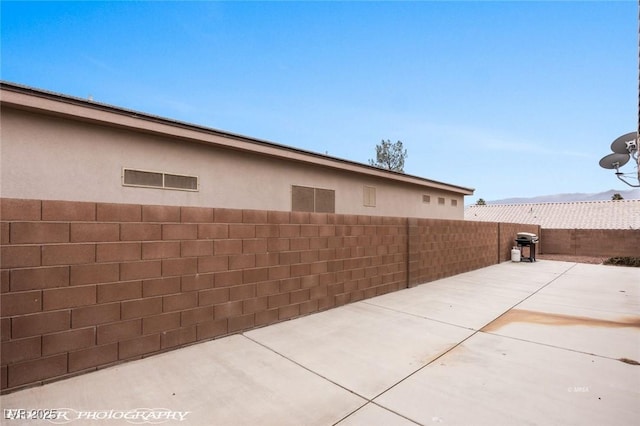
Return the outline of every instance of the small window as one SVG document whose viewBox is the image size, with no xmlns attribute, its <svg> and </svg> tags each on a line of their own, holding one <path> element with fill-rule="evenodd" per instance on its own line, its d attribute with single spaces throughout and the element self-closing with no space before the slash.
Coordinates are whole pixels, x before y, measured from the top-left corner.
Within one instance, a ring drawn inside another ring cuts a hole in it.
<svg viewBox="0 0 640 426">
<path fill-rule="evenodd" d="M 438 197 L 438 204 L 441 205 L 445 205 L 445 198 L 443 197 Z"/>
<path fill-rule="evenodd" d="M 451 199 L 451 206 L 456 207 L 457 205 L 457 200 L 453 199 Z"/>
<path fill-rule="evenodd" d="M 335 191 L 333 190 L 307 187 L 292 185 L 292 211 L 314 212 L 331 213 L 335 213 Z"/>
<path fill-rule="evenodd" d="M 376 187 L 364 186 L 363 197 L 363 205 L 367 207 L 375 207 L 376 205 Z"/>
<path fill-rule="evenodd" d="M 198 177 L 165 173 L 152 171 L 148 171 L 129 169 L 123 169 L 122 182 L 123 186 L 135 186 L 155 188 L 194 191 L 198 191 Z"/>
<path fill-rule="evenodd" d="M 423 195 L 422 198 L 423 203 L 429 203 L 431 202 L 431 198 L 430 195 Z"/>
</svg>

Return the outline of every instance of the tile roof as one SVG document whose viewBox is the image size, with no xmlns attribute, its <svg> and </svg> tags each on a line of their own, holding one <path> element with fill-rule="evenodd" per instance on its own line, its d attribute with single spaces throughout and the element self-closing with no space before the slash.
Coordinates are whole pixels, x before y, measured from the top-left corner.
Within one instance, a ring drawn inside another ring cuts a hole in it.
<svg viewBox="0 0 640 426">
<path fill-rule="evenodd" d="M 555 229 L 640 229 L 640 200 L 619 200 L 611 201 L 570 202 L 566 203 L 534 203 L 522 204 L 471 206 L 465 207 L 465 220 L 533 224 L 539 225 L 544 228 Z"/>
</svg>

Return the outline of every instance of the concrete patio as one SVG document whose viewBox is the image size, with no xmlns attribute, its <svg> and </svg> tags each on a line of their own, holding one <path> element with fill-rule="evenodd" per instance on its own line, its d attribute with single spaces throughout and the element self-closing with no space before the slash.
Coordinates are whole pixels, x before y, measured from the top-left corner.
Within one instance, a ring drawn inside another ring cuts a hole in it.
<svg viewBox="0 0 640 426">
<path fill-rule="evenodd" d="M 531 263 L 504 263 L 289 321 L 37 387 L 2 396 L 3 424 L 96 424 L 273 425 L 429 425 L 434 424 L 475 425 L 557 424 L 568 425 L 633 425 L 640 419 L 640 294 L 640 269 L 550 261 Z M 7 409 L 58 409 L 58 420 L 9 420 L 22 414 Z"/>
</svg>

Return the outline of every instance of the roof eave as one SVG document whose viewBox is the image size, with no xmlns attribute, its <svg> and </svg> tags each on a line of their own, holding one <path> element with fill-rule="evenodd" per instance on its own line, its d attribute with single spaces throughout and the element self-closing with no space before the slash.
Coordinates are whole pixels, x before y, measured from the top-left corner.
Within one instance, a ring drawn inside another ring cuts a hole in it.
<svg viewBox="0 0 640 426">
<path fill-rule="evenodd" d="M 475 189 L 455 185 L 397 172 L 381 169 L 368 165 L 317 153 L 220 130 L 130 110 L 106 104 L 12 83 L 0 81 L 1 94 L 0 103 L 21 109 L 34 110 L 55 115 L 68 116 L 85 121 L 98 122 L 105 125 L 120 127 L 151 133 L 176 137 L 194 142 L 207 144 L 234 150 L 239 150 L 356 173 L 457 193 L 463 195 L 472 195 Z"/>
</svg>

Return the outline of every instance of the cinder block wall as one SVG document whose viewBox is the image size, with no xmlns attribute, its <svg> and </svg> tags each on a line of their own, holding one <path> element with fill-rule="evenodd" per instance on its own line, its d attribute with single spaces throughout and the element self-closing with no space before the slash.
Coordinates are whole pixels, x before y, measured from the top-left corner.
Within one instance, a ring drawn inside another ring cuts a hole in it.
<svg viewBox="0 0 640 426">
<path fill-rule="evenodd" d="M 545 254 L 559 254 L 608 257 L 623 256 L 640 256 L 640 230 L 636 229 L 623 230 L 603 229 L 542 229 L 541 234 L 541 240 L 543 244 Z"/>
<path fill-rule="evenodd" d="M 293 318 L 507 260 L 517 231 L 537 232 L 534 228 L 518 225 L 447 220 L 205 208 L 8 199 L 0 199 L 1 327 L 1 389 L 5 392 L 74 375 L 202 341 Z"/>
<path fill-rule="evenodd" d="M 498 224 L 485 222 L 474 222 L 453 220 L 417 219 L 411 218 L 409 222 L 409 285 L 412 286 L 498 263 L 498 240 L 497 236 Z"/>
<path fill-rule="evenodd" d="M 1 332 L 2 390 L 10 390 L 83 372 L 186 345 L 349 303 L 407 287 L 407 251 L 406 218 L 200 208 L 5 199 L 1 203 L 2 228 L 1 277 Z"/>
<path fill-rule="evenodd" d="M 409 245 L 409 285 L 412 286 L 495 264 L 511 259 L 511 250 L 518 232 L 529 232 L 540 235 L 540 228 L 536 225 L 509 224 L 501 223 L 409 218 L 408 223 Z"/>
</svg>

